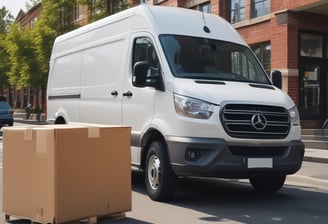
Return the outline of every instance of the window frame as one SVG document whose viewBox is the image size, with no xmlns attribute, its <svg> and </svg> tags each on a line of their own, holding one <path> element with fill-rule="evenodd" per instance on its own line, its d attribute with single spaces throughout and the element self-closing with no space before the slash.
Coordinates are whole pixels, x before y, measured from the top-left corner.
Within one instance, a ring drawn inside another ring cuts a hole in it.
<svg viewBox="0 0 328 224">
<path fill-rule="evenodd" d="M 199 11 L 206 13 L 210 13 L 211 11 L 211 2 L 209 1 L 193 6 L 192 8 L 191 6 L 191 9 Z"/>
<path fill-rule="evenodd" d="M 324 56 L 324 36 L 321 34 L 305 32 L 301 32 L 300 35 L 300 49 L 299 56 L 304 57 L 319 58 L 323 58 Z M 318 47 L 316 48 L 312 48 L 307 51 L 308 52 L 303 51 L 303 47 L 307 47 L 309 46 L 305 46 L 304 43 L 306 40 L 308 43 L 312 43 L 312 47 L 313 46 Z M 318 45 L 317 46 L 313 45 L 313 44 L 318 43 Z M 310 50 L 315 50 L 311 52 Z M 320 48 L 320 52 L 319 50 Z"/>
<path fill-rule="evenodd" d="M 228 4 L 228 14 L 230 23 L 234 24 L 245 20 L 246 18 L 246 0 L 238 0 L 239 6 L 238 8 L 234 8 L 236 7 L 232 5 L 233 1 L 236 5 L 236 0 L 229 0 Z M 238 11 L 237 17 L 238 15 L 239 19 L 233 20 L 233 18 L 232 16 L 237 12 Z M 241 11 L 242 10 L 245 12 L 241 13 Z M 243 4 L 240 3 L 243 2 Z"/>
<path fill-rule="evenodd" d="M 251 48 L 258 59 L 263 67 L 267 74 L 270 74 L 271 70 L 271 43 L 269 42 L 262 42 L 260 43 L 259 43 L 251 45 Z M 267 59 L 265 59 L 266 55 L 266 51 L 265 53 L 267 47 L 269 47 L 269 58 Z M 257 54 L 256 50 L 259 49 L 259 54 Z M 266 62 L 267 61 L 269 62 Z"/>
<path fill-rule="evenodd" d="M 271 12 L 271 0 L 251 0 L 251 18 L 255 18 L 267 15 L 268 14 Z M 263 13 L 264 14 L 259 14 L 256 10 L 256 6 L 257 4 L 261 4 L 262 5 Z M 268 5 L 268 7 L 267 8 L 264 6 Z M 255 13 L 256 11 L 256 15 Z"/>
</svg>

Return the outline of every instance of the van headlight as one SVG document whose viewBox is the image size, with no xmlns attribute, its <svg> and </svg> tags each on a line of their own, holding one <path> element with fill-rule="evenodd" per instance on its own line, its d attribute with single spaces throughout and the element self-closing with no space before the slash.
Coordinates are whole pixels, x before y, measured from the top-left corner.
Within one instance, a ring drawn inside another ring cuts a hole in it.
<svg viewBox="0 0 328 224">
<path fill-rule="evenodd" d="M 300 125 L 300 121 L 299 114 L 297 107 L 293 107 L 293 108 L 289 110 L 289 114 L 291 121 L 292 125 L 297 126 L 298 126 Z"/>
<path fill-rule="evenodd" d="M 209 119 L 210 117 L 213 113 L 214 105 L 201 100 L 196 99 L 183 96 L 174 94 L 174 103 L 176 112 L 184 116 L 201 119 Z"/>
</svg>

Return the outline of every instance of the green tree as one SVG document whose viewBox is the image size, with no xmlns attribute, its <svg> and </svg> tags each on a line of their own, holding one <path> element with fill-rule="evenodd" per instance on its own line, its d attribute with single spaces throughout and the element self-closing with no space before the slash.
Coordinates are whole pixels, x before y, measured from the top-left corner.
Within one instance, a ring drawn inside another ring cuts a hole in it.
<svg viewBox="0 0 328 224">
<path fill-rule="evenodd" d="M 7 74 L 10 69 L 10 65 L 8 51 L 7 53 L 5 42 L 5 36 L 4 34 L 0 34 L 0 95 L 1 95 L 5 94 L 3 92 L 4 88 L 8 88 L 9 86 L 9 84 Z"/>
<path fill-rule="evenodd" d="M 10 65 L 8 51 L 7 53 L 5 41 L 6 35 L 9 30 L 9 26 L 13 21 L 13 17 L 5 7 L 1 7 L 3 8 L 0 8 L 0 92 L 1 90 L 0 95 L 3 95 L 3 89 L 9 87 L 9 83 L 8 81 L 7 74 L 10 69 Z"/>
<path fill-rule="evenodd" d="M 19 88 L 27 86 L 31 86 L 33 87 L 38 86 L 39 82 L 38 78 L 38 74 L 40 74 L 40 68 L 39 64 L 37 60 L 37 53 L 35 49 L 35 44 L 33 40 L 33 34 L 32 30 L 22 30 L 18 24 L 10 26 L 10 31 L 6 37 L 6 46 L 9 57 L 11 68 L 8 74 L 10 84 Z"/>
<path fill-rule="evenodd" d="M 7 9 L 3 6 L 4 7 L 0 8 L 0 34 L 6 34 L 8 31 L 9 25 L 13 22 L 14 18 L 13 17 Z"/>
<path fill-rule="evenodd" d="M 107 0 L 109 14 L 114 14 L 118 12 L 122 11 L 128 8 L 129 6 L 129 1 L 127 0 Z"/>
<path fill-rule="evenodd" d="M 92 22 L 100 19 L 118 12 L 128 8 L 128 0 L 78 0 L 78 4 L 83 4 L 88 6 L 88 18 L 89 22 Z"/>
</svg>

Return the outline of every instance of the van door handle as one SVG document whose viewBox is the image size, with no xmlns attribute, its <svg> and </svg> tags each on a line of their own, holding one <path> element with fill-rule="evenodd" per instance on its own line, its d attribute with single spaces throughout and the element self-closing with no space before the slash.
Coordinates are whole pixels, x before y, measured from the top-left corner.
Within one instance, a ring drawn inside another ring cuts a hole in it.
<svg viewBox="0 0 328 224">
<path fill-rule="evenodd" d="M 117 96 L 118 94 L 119 93 L 115 90 L 111 92 L 112 97 L 113 96 Z"/>
<path fill-rule="evenodd" d="M 130 91 L 123 93 L 123 96 L 129 97 L 133 97 L 131 96 L 133 95 L 131 91 Z"/>
</svg>

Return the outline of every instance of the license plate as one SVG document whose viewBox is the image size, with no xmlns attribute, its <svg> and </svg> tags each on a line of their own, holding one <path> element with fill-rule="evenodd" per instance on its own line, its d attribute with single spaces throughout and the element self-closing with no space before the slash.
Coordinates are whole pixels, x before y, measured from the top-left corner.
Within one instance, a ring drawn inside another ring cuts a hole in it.
<svg viewBox="0 0 328 224">
<path fill-rule="evenodd" d="M 248 168 L 273 168 L 273 159 L 271 158 L 248 158 L 248 162 L 247 164 Z"/>
</svg>

